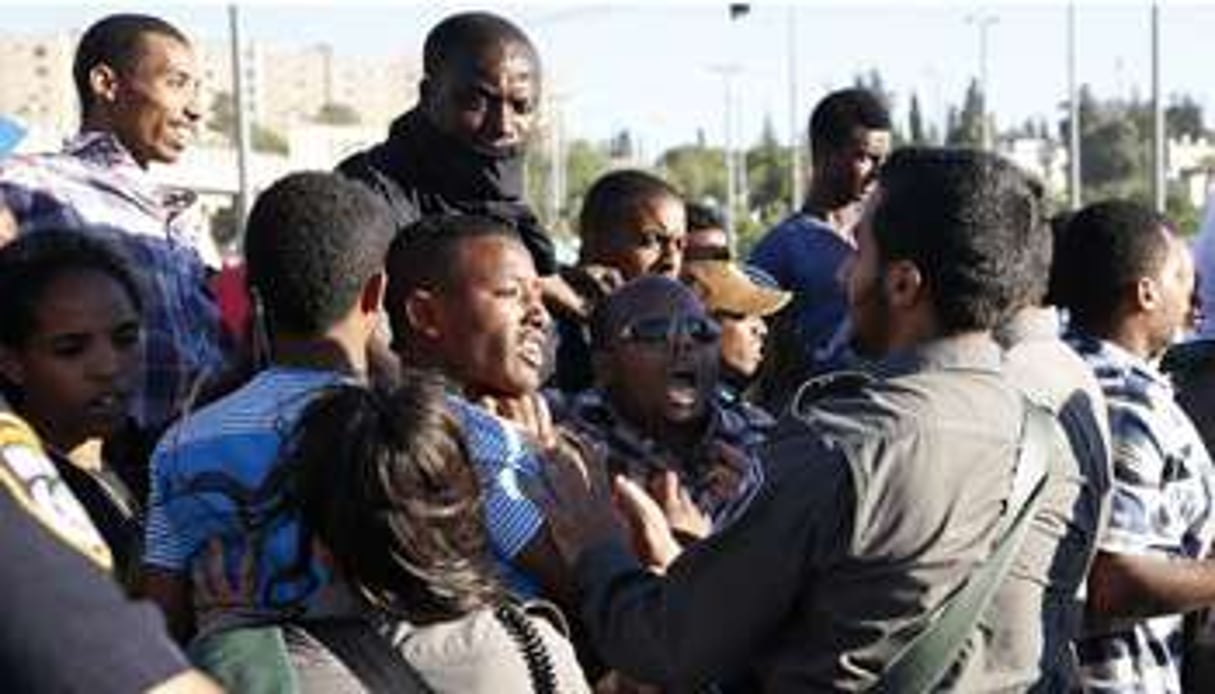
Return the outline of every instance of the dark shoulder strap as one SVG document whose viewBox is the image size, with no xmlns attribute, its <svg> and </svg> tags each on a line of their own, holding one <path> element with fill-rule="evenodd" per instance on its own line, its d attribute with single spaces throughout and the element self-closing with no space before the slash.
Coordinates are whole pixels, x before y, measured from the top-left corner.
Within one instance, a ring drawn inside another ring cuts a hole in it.
<svg viewBox="0 0 1215 694">
<path fill-rule="evenodd" d="M 302 621 L 301 626 L 328 649 L 356 676 L 370 694 L 429 694 L 433 691 L 420 674 L 386 638 L 377 633 L 366 621 L 359 619 L 326 619 Z"/>
<path fill-rule="evenodd" d="M 932 615 L 929 625 L 889 662 L 871 691 L 916 694 L 934 690 L 958 656 L 960 649 L 972 632 L 1006 576 L 1022 544 L 1046 483 L 1050 441 L 1053 435 L 1054 416 L 1047 410 L 1023 399 L 1024 408 L 1021 434 L 1012 491 L 1005 514 L 1010 518 L 991 555 L 973 572 L 965 583 Z"/>
</svg>

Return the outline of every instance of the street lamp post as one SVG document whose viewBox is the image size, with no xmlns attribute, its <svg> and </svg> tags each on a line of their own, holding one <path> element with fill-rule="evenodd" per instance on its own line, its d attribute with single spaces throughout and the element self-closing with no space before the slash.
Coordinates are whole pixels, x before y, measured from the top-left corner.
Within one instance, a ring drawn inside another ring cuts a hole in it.
<svg viewBox="0 0 1215 694">
<path fill-rule="evenodd" d="M 1164 112 L 1160 84 L 1160 9 L 1158 4 L 1153 2 L 1151 14 L 1151 29 L 1152 49 L 1151 67 L 1153 116 L 1152 189 L 1155 209 L 1162 214 L 1166 208 L 1165 158 L 1166 154 Z"/>
<path fill-rule="evenodd" d="M 790 167 L 791 185 L 790 212 L 798 210 L 802 203 L 802 173 L 801 169 L 798 106 L 797 53 L 797 32 L 796 28 L 797 12 L 796 6 L 791 5 L 789 9 L 787 49 L 788 55 L 790 152 Z"/>
<path fill-rule="evenodd" d="M 1069 131 L 1068 135 L 1069 155 L 1068 159 L 1069 169 L 1069 202 L 1072 210 L 1078 210 L 1081 205 L 1081 187 L 1080 114 L 1076 76 L 1076 10 L 1074 1 L 1069 3 L 1067 29 L 1068 62 L 1067 67 L 1068 81 Z"/>
<path fill-rule="evenodd" d="M 988 150 L 992 149 L 992 141 L 988 71 L 988 29 L 993 25 L 999 22 L 998 16 L 981 12 L 967 15 L 966 20 L 968 24 L 972 24 L 978 27 L 979 55 L 979 74 L 982 103 L 981 136 L 981 144 L 983 149 Z"/>
<path fill-rule="evenodd" d="M 239 12 L 238 7 L 234 4 L 228 7 L 233 83 L 233 105 L 235 112 L 238 173 L 238 192 L 236 208 L 237 216 L 237 227 L 242 229 L 251 205 L 250 156 L 251 127 L 247 113 L 245 76 Z"/>
</svg>

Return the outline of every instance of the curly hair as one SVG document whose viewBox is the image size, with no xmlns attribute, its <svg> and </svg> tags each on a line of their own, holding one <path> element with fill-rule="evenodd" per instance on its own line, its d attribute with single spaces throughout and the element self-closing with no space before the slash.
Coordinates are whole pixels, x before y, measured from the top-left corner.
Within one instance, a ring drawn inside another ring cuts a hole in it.
<svg viewBox="0 0 1215 694">
<path fill-rule="evenodd" d="M 273 184 L 256 199 L 246 226 L 245 249 L 248 283 L 264 301 L 272 327 L 316 336 L 330 328 L 351 310 L 367 282 L 384 268 L 385 256 L 396 229 L 384 202 L 363 185 L 330 173 L 301 172 L 288 175 Z"/>
</svg>

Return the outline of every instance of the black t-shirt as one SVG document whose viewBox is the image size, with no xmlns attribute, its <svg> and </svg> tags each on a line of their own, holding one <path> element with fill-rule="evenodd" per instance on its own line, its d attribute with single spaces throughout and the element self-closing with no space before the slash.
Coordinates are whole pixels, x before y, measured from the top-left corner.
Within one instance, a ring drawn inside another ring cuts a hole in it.
<svg viewBox="0 0 1215 694">
<path fill-rule="evenodd" d="M 159 612 L 151 604 L 128 602 L 107 572 L 109 558 L 83 513 L 28 429 L 9 416 L 0 415 L 0 646 L 0 692 L 70 692 L 123 693 L 143 691 L 187 670 L 188 664 L 166 634 Z"/>
</svg>

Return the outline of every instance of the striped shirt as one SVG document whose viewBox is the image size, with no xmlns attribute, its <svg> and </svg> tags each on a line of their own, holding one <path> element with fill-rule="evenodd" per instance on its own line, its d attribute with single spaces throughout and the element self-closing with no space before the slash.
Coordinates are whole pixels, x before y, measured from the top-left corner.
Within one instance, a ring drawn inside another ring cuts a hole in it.
<svg viewBox="0 0 1215 694">
<path fill-rule="evenodd" d="M 526 477 L 538 477 L 541 473 L 541 464 L 536 453 L 525 441 L 516 427 L 486 410 L 457 395 L 450 395 L 448 402 L 460 422 L 468 451 L 482 484 L 487 528 L 493 553 L 508 587 L 521 595 L 532 596 L 538 592 L 536 583 L 517 566 L 516 559 L 542 528 L 544 520 L 541 510 L 523 493 L 521 480 Z"/>
<path fill-rule="evenodd" d="M 304 564 L 304 543 L 297 510 L 283 508 L 280 452 L 307 403 L 322 389 L 343 380 L 337 372 L 274 367 L 261 372 L 245 386 L 180 421 L 165 434 L 153 455 L 151 492 L 147 519 L 145 564 L 188 576 L 193 561 L 214 537 L 222 540 L 231 561 L 229 568 L 236 576 L 241 558 L 252 551 L 257 558 L 256 576 L 259 583 L 254 607 L 278 609 L 301 605 L 326 582 L 323 568 L 316 563 Z"/>
<path fill-rule="evenodd" d="M 143 286 L 145 344 L 141 384 L 132 401 L 132 414 L 143 427 L 154 428 L 173 420 L 200 378 L 217 373 L 224 365 L 218 308 L 207 284 L 206 270 L 198 253 L 202 230 L 193 192 L 155 184 L 112 134 L 88 131 L 69 141 L 61 153 L 11 157 L 0 164 L 0 203 L 11 210 L 22 234 L 48 229 L 77 229 L 110 241 L 125 254 Z"/>
<path fill-rule="evenodd" d="M 1114 483 L 1108 529 L 1098 545 L 1102 551 L 1160 558 L 1199 559 L 1208 555 L 1215 529 L 1215 474 L 1210 457 L 1192 423 L 1176 403 L 1170 383 L 1156 368 L 1112 343 L 1081 335 L 1070 335 L 1069 342 L 1092 367 L 1107 400 L 1114 469 Z M 1085 690 L 1099 692 L 1181 692 L 1182 618 L 1179 614 L 1121 621 L 1090 630 L 1076 643 Z"/>
</svg>

